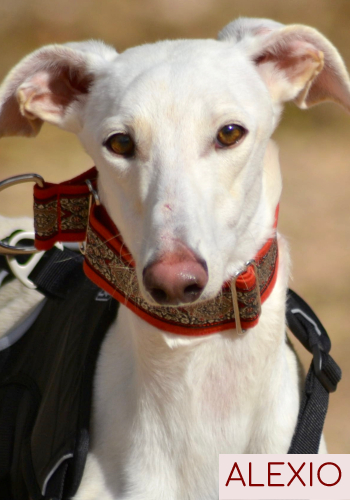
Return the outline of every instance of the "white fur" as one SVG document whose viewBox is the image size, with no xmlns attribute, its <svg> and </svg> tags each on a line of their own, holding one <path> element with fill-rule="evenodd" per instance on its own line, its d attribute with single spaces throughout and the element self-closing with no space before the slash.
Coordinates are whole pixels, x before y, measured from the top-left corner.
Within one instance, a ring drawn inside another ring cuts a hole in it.
<svg viewBox="0 0 350 500">
<path fill-rule="evenodd" d="M 272 234 L 275 209 L 281 194 L 281 181 L 276 148 L 270 139 L 279 119 L 284 101 L 293 100 L 302 108 L 328 98 L 350 109 L 350 86 L 345 67 L 335 48 L 318 31 L 302 26 L 285 27 L 272 21 L 242 19 L 225 27 L 218 40 L 192 40 L 170 41 L 137 47 L 118 55 L 111 47 L 91 42 L 47 47 L 27 57 L 6 79 L 1 95 L 0 127 L 2 134 L 36 134 L 44 120 L 76 133 L 99 169 L 99 195 L 135 259 L 140 286 L 146 298 L 151 300 L 143 287 L 142 272 L 146 265 L 164 252 L 171 250 L 178 239 L 206 260 L 210 278 L 200 300 L 211 299 L 246 260 L 251 259 Z M 95 380 L 91 446 L 81 486 L 74 500 L 215 500 L 218 495 L 218 453 L 287 453 L 295 426 L 299 403 L 297 362 L 285 339 L 285 298 L 289 272 L 288 248 L 279 235 L 280 258 L 277 282 L 269 299 L 264 303 L 259 324 L 239 337 L 234 330 L 195 339 L 168 334 L 146 323 L 121 304 L 117 322 L 110 328 L 100 354 Z M 132 134 L 137 147 L 135 156 L 127 159 L 111 153 L 103 144 L 110 135 L 120 132 Z M 215 138 L 220 127 L 232 123 L 240 124 L 249 131 L 240 144 L 229 148 L 219 148 Z M 326 452 L 323 442 L 320 452 Z"/>
</svg>

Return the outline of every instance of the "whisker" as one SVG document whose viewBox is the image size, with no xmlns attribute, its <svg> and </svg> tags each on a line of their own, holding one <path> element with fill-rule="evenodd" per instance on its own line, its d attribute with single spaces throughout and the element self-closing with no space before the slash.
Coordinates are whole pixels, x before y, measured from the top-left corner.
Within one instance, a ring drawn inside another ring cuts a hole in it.
<svg viewBox="0 0 350 500">
<path fill-rule="evenodd" d="M 108 239 L 104 240 L 99 244 L 96 247 L 98 248 L 106 243 L 107 243 L 112 240 L 119 237 L 120 236 L 122 235 L 119 233 L 116 235 L 115 235 Z M 124 246 L 124 243 L 123 244 Z"/>
<path fill-rule="evenodd" d="M 251 238 L 254 242 L 255 244 L 256 242 L 256 240 L 254 236 L 251 232 L 250 230 L 246 231 L 248 232 Z"/>
</svg>

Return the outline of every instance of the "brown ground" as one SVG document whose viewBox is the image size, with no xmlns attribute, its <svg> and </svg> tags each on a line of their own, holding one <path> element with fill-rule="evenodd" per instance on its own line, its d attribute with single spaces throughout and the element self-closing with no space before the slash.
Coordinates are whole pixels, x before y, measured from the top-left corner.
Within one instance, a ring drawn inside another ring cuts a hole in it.
<svg viewBox="0 0 350 500">
<path fill-rule="evenodd" d="M 343 379 L 336 394 L 332 395 L 326 426 L 326 435 L 330 453 L 350 453 L 350 338 L 349 319 L 350 297 L 350 261 L 348 256 L 350 247 L 349 201 L 350 189 L 350 118 L 339 109 L 327 104 L 305 112 L 290 106 L 275 137 L 279 145 L 284 179 L 284 192 L 281 205 L 280 230 L 288 237 L 293 259 L 293 278 L 291 286 L 306 298 L 315 309 L 329 331 L 333 342 L 333 355 L 343 368 Z M 47 2 L 43 0 L 1 0 L 0 11 L 0 78 L 25 54 L 43 44 L 90 38 L 100 38 L 122 50 L 131 45 L 154 41 L 160 38 L 189 37 L 212 37 L 228 22 L 238 16 L 269 17 L 284 23 L 300 23 L 312 25 L 324 33 L 338 48 L 350 66 L 350 35 L 348 29 L 350 18 L 350 3 L 346 0 L 294 0 L 290 2 L 279 0 L 169 0 L 58 0 Z M 2 139 L 0 146 L 0 178 L 20 173 L 36 171 L 52 182 L 67 179 L 91 166 L 91 161 L 80 149 L 76 140 L 68 134 L 46 126 L 35 141 L 20 138 Z M 0 193 L 0 213 L 10 215 L 31 213 L 30 187 L 25 185 Z"/>
</svg>

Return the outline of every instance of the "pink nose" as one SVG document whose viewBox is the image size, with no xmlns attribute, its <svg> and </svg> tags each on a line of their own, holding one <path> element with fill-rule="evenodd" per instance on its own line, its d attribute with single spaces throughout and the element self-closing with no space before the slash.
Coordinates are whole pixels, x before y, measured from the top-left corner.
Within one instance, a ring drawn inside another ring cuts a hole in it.
<svg viewBox="0 0 350 500">
<path fill-rule="evenodd" d="M 158 304 L 167 305 L 175 305 L 188 303 L 192 303 L 200 296 L 208 281 L 208 272 L 206 262 L 198 257 L 189 249 L 181 244 L 175 251 L 164 254 L 161 258 L 146 266 L 143 272 L 143 279 L 145 287 L 152 297 Z"/>
</svg>

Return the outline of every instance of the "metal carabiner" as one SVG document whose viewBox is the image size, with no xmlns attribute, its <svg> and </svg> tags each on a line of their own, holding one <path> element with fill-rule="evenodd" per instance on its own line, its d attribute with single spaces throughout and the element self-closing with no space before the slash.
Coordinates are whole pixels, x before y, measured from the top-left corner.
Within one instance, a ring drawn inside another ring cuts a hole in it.
<svg viewBox="0 0 350 500">
<path fill-rule="evenodd" d="M 43 177 L 37 174 L 31 173 L 33 174 L 24 174 L 8 178 L 0 182 L 0 191 L 17 184 L 20 184 L 26 182 L 33 182 L 37 183 L 40 187 L 44 187 L 44 181 Z M 12 246 L 0 241 L 0 254 L 7 255 L 29 255 L 39 252 L 35 247 L 28 247 Z"/>
</svg>

